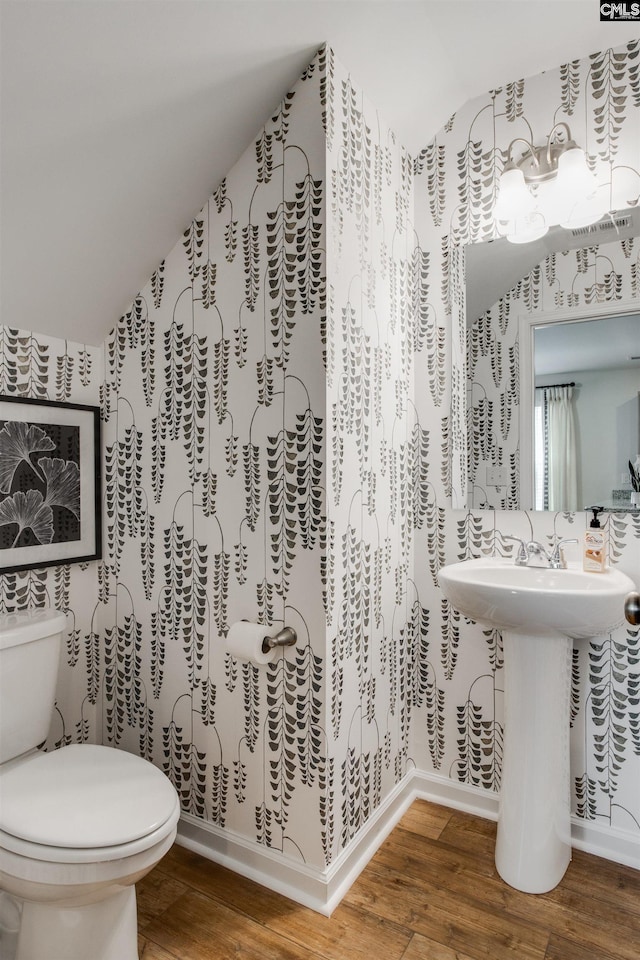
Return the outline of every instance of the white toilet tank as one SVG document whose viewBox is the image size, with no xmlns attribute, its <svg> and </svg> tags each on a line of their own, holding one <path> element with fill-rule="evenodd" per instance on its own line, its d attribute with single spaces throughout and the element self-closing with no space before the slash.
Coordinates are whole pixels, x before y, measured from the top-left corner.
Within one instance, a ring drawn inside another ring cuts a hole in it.
<svg viewBox="0 0 640 960">
<path fill-rule="evenodd" d="M 40 745 L 47 737 L 53 713 L 62 634 L 66 625 L 65 615 L 51 609 L 34 609 L 0 615 L 0 764 L 12 759 Z"/>
</svg>

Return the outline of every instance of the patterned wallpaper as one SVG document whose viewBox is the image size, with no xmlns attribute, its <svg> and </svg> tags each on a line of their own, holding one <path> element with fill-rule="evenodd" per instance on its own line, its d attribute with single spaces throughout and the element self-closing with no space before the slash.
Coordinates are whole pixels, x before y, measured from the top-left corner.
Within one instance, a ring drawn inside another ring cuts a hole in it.
<svg viewBox="0 0 640 960">
<path fill-rule="evenodd" d="M 440 564 L 484 553 L 511 555 L 513 546 L 503 539 L 507 533 L 551 544 L 554 537 L 583 536 L 585 515 L 499 511 L 467 512 L 450 508 L 452 485 L 466 481 L 462 452 L 466 374 L 457 316 L 464 315 L 464 291 L 458 282 L 462 244 L 493 238 L 491 211 L 508 144 L 517 135 L 544 138 L 555 121 L 567 119 L 577 143 L 585 147 L 599 182 L 608 184 L 613 209 L 638 202 L 640 187 L 640 49 L 637 41 L 616 51 L 608 50 L 529 79 L 516 81 L 464 105 L 415 160 L 415 217 L 420 246 L 430 254 L 427 275 L 421 279 L 421 298 L 432 349 L 416 342 L 415 404 L 440 469 L 428 466 L 429 484 L 419 491 L 432 505 L 434 522 L 415 535 L 415 577 L 430 613 L 431 629 L 421 670 L 433 677 L 435 694 L 414 719 L 412 749 L 416 767 L 491 790 L 499 789 L 503 731 L 502 646 L 499 632 L 483 630 L 452 611 L 437 587 L 437 571 Z M 573 814 L 613 830 L 627 831 L 637 839 L 640 828 L 640 716 L 638 708 L 640 638 L 637 628 L 622 627 L 611 636 L 577 644 L 573 660 L 572 739 Z M 640 523 L 636 515 L 609 515 L 610 559 L 640 583 Z"/>
<path fill-rule="evenodd" d="M 194 220 L 119 322 L 106 346 L 105 429 L 106 459 L 106 558 L 99 587 L 104 621 L 104 741 L 138 752 L 163 768 L 180 793 L 183 811 L 299 860 L 324 865 L 322 835 L 328 816 L 324 803 L 327 778 L 325 623 L 323 588 L 326 571 L 325 482 L 325 137 L 322 112 L 326 98 L 325 56 L 319 54 Z M 243 619 L 271 624 L 282 620 L 297 630 L 298 644 L 259 668 L 225 652 L 228 626 Z"/>
<path fill-rule="evenodd" d="M 471 439 L 467 481 L 473 490 L 472 502 L 474 507 L 505 509 L 518 508 L 520 501 L 519 377 L 520 351 L 518 317 L 572 307 L 588 308 L 594 304 L 640 299 L 640 239 L 636 237 L 621 242 L 602 244 L 551 255 L 523 278 L 480 318 L 474 322 L 468 333 L 468 392 L 471 397 L 469 424 Z M 498 488 L 486 485 L 484 471 L 486 463 L 508 467 L 510 481 L 506 487 Z"/>
<path fill-rule="evenodd" d="M 412 160 L 342 68 L 329 53 L 328 184 L 327 276 L 329 285 L 327 352 L 327 488 L 328 562 L 327 643 L 329 716 L 333 757 L 331 793 L 338 847 L 343 848 L 406 772 L 415 659 L 426 621 L 412 585 L 413 487 L 422 437 L 413 412 L 411 331 L 413 264 L 413 234 L 410 217 L 413 206 Z"/>
<path fill-rule="evenodd" d="M 37 606 L 52 606 L 66 613 L 68 626 L 56 697 L 55 715 L 48 742 L 49 748 L 75 742 L 100 742 L 99 694 L 101 653 L 97 594 L 98 562 L 64 565 L 0 575 L 0 613 Z M 100 384 L 103 378 L 103 350 L 0 325 L 0 394 L 92 405 L 98 405 Z"/>
<path fill-rule="evenodd" d="M 583 516 L 452 511 L 451 491 L 466 469 L 460 457 L 465 374 L 461 345 L 452 334 L 451 312 L 464 310 L 464 291 L 449 279 L 458 274 L 461 243 L 489 238 L 496 181 L 509 139 L 530 127 L 541 136 L 563 114 L 615 195 L 637 200 L 640 168 L 638 44 L 509 85 L 465 106 L 413 163 L 328 49 L 320 52 L 133 302 L 105 344 L 101 400 L 105 422 L 105 560 L 99 565 L 3 578 L 3 604 L 58 603 L 73 612 L 65 684 L 80 680 L 74 696 L 61 695 L 64 733 L 74 739 L 97 737 L 152 759 L 174 781 L 186 813 L 319 869 L 331 862 L 412 767 L 490 790 L 499 788 L 502 733 L 502 645 L 499 633 L 484 631 L 449 609 L 437 586 L 438 569 L 446 562 L 484 552 L 510 553 L 504 533 L 549 540 L 582 532 Z M 623 628 L 612 636 L 581 645 L 574 654 L 572 758 L 577 816 L 640 832 L 639 631 Z M 66 390 L 73 401 L 96 402 L 100 360 L 88 349 L 5 330 L 3 375 L 10 391 Z M 241 618 L 295 626 L 299 644 L 260 668 L 236 660 L 224 650 L 228 626 Z M 611 559 L 636 578 L 640 564 L 640 530 L 634 516 L 610 517 Z M 101 688 L 103 727 L 84 721 Z M 102 636 L 99 685 L 96 669 L 98 622 Z"/>
<path fill-rule="evenodd" d="M 410 588 L 413 501 L 410 477 L 419 467 L 420 432 L 411 408 L 412 163 L 328 49 L 322 50 L 119 323 L 107 346 L 106 411 L 106 557 L 100 585 L 105 627 L 105 734 L 109 742 L 140 752 L 162 766 L 181 794 L 184 811 L 305 862 L 323 867 L 343 849 L 406 771 L 415 647 L 426 630 L 425 614 Z M 294 625 L 300 639 L 295 650 L 279 654 L 267 669 L 240 663 L 224 651 L 228 625 L 241 618 Z"/>
</svg>

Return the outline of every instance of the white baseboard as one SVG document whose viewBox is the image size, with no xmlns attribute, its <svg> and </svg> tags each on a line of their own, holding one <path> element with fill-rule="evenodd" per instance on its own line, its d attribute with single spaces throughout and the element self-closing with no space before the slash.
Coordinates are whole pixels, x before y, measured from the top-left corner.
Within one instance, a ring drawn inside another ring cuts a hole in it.
<svg viewBox="0 0 640 960">
<path fill-rule="evenodd" d="M 586 821 L 572 817 L 571 826 L 572 846 L 584 852 L 640 870 L 640 835 L 592 821 Z"/>
<path fill-rule="evenodd" d="M 328 916 L 337 907 L 349 889 L 410 806 L 416 796 L 413 787 L 413 773 L 410 773 L 400 782 L 377 809 L 364 828 L 327 868 L 327 889 L 326 912 Z"/>
<path fill-rule="evenodd" d="M 479 788 L 458 783 L 437 774 L 413 770 L 393 790 L 354 839 L 326 869 L 314 867 L 291 859 L 276 851 L 250 841 L 240 835 L 184 813 L 179 823 L 177 843 L 325 916 L 330 916 L 348 890 L 414 800 L 420 798 L 491 820 L 498 820 L 498 795 Z M 593 822 L 571 818 L 572 846 L 585 852 L 640 869 L 640 836 Z"/>
<path fill-rule="evenodd" d="M 414 800 L 416 795 L 412 788 L 413 775 L 408 775 L 388 796 L 369 820 L 365 827 L 327 868 L 314 867 L 291 859 L 276 851 L 249 841 L 244 837 L 188 814 L 182 814 L 178 827 L 177 843 L 246 877 L 326 916 L 330 916 L 376 851 Z"/>
<path fill-rule="evenodd" d="M 230 830 L 222 829 L 211 823 L 199 819 L 190 814 L 182 814 L 178 826 L 177 843 L 268 888 L 318 912 L 327 915 L 327 882 L 325 872 L 289 858 L 267 847 L 252 842 Z"/>
<path fill-rule="evenodd" d="M 413 780 L 412 784 L 414 796 L 423 799 L 454 809 L 495 821 L 498 817 L 498 795 L 478 787 L 456 782 L 446 777 L 433 773 L 415 770 L 413 774 Z"/>
</svg>

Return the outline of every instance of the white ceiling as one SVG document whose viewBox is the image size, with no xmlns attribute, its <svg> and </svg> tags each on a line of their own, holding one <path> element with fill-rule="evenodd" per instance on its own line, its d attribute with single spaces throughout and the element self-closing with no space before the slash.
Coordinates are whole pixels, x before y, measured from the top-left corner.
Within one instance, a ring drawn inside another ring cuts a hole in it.
<svg viewBox="0 0 640 960">
<path fill-rule="evenodd" d="M 631 315 L 602 317 L 585 322 L 559 322 L 535 328 L 535 369 L 536 379 L 588 371 L 632 369 L 640 370 L 640 314 L 636 313 Z"/>
<path fill-rule="evenodd" d="M 485 90 L 638 37 L 638 24 L 600 22 L 598 0 L 218 0 L 0 0 L 1 248 L 0 320 L 8 325 L 99 344 L 166 254 L 325 40 L 413 154 L 419 152 L 454 111 Z"/>
</svg>

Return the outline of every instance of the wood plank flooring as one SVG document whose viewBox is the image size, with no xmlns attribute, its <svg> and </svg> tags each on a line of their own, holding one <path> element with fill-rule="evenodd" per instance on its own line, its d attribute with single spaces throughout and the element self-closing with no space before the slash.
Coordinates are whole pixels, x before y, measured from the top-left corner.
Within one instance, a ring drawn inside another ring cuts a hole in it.
<svg viewBox="0 0 640 960">
<path fill-rule="evenodd" d="M 640 872 L 577 851 L 561 884 L 548 894 L 533 896 L 514 891 L 499 878 L 493 862 L 496 824 L 423 801 L 416 800 L 330 918 L 323 917 L 176 845 L 138 887 L 140 960 L 348 960 L 640 960 Z"/>
</svg>

